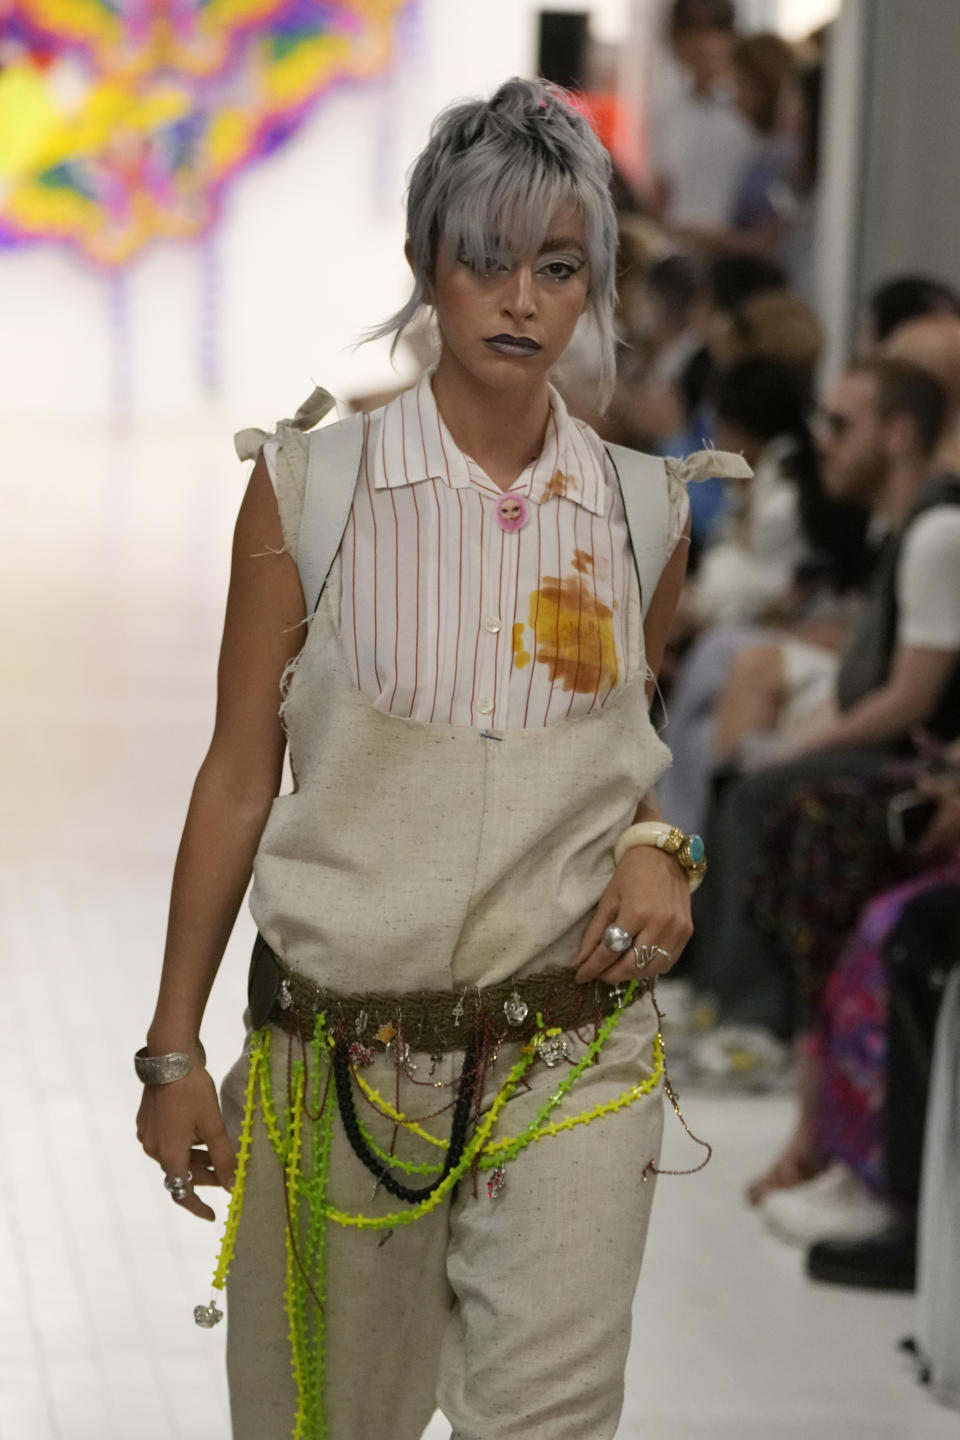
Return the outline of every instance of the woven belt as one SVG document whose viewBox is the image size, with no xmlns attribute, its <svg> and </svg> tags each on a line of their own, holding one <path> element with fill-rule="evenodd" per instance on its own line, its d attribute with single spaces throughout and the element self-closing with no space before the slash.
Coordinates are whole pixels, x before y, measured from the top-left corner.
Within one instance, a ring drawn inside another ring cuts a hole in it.
<svg viewBox="0 0 960 1440">
<path fill-rule="evenodd" d="M 553 969 L 490 987 L 470 987 L 462 991 L 372 992 L 345 994 L 324 989 L 286 967 L 259 934 L 253 947 L 248 988 L 251 1021 L 255 1029 L 268 1022 L 312 1035 L 317 1014 L 326 1015 L 328 1028 L 367 1044 L 378 1039 L 387 1044 L 396 1035 L 413 1050 L 436 1053 L 466 1049 L 478 1028 L 501 1041 L 527 1041 L 542 1027 L 572 1030 L 590 1025 L 626 1004 L 626 985 L 609 985 L 599 980 L 578 985 L 570 968 Z M 649 982 L 640 979 L 632 992 L 631 1002 L 649 989 Z"/>
</svg>

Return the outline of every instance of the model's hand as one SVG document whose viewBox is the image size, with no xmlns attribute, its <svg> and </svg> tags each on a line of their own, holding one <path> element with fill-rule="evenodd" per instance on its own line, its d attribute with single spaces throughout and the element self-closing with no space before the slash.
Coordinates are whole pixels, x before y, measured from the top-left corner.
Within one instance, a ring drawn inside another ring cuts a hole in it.
<svg viewBox="0 0 960 1440">
<path fill-rule="evenodd" d="M 628 850 L 613 875 L 586 930 L 575 964 L 577 980 L 581 983 L 598 978 L 607 983 L 621 983 L 638 977 L 649 978 L 670 970 L 690 938 L 692 931 L 689 888 L 685 872 L 675 858 L 652 846 L 639 845 Z M 602 943 L 603 934 L 608 925 L 617 925 L 633 936 L 636 946 L 658 946 L 668 954 L 655 954 L 649 964 L 639 971 L 632 950 L 617 956 Z"/>
<path fill-rule="evenodd" d="M 934 860 L 960 845 L 960 794 L 955 777 L 923 777 L 918 778 L 917 787 L 919 791 L 937 802 L 937 808 L 918 841 L 911 849 L 911 856 L 918 860 Z"/>
<path fill-rule="evenodd" d="M 183 1079 L 167 1084 L 146 1086 L 137 1119 L 137 1135 L 147 1155 L 158 1162 L 165 1176 L 185 1178 L 188 1171 L 192 1173 L 191 1191 L 183 1200 L 174 1202 L 201 1218 L 215 1220 L 214 1211 L 195 1194 L 195 1186 L 220 1186 L 229 1190 L 233 1187 L 236 1164 L 234 1153 L 225 1128 L 213 1080 L 205 1069 L 196 1065 Z"/>
</svg>

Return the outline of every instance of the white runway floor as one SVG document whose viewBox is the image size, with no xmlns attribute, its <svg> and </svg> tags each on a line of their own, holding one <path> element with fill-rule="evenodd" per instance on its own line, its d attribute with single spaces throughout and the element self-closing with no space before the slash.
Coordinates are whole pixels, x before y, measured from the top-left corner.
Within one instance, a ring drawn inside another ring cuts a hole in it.
<svg viewBox="0 0 960 1440">
<path fill-rule="evenodd" d="M 139 1088 L 130 1062 L 150 1015 L 161 950 L 170 871 L 191 782 L 211 729 L 215 657 L 234 515 L 243 486 L 224 418 L 212 415 L 194 426 L 155 424 L 120 436 L 51 424 L 6 428 L 3 468 L 2 673 L 3 846 L 0 879 L 4 1003 L 0 1009 L 0 1440 L 227 1440 L 229 1430 L 223 1367 L 223 1333 L 196 1330 L 191 1307 L 204 1299 L 220 1232 L 175 1209 L 133 1137 Z M 813 1286 L 802 1277 L 801 1256 L 764 1234 L 739 1197 L 743 1183 L 773 1153 L 789 1111 L 783 1099 L 732 1100 L 690 1093 L 687 1120 L 716 1146 L 712 1166 L 694 1178 L 661 1180 L 635 1319 L 622 1437 L 701 1440 L 942 1440 L 960 1433 L 959 1417 L 928 1402 L 894 1351 L 913 1323 L 912 1300 Z M 204 1034 L 212 1070 L 222 1074 L 238 1047 L 245 965 L 253 930 L 245 913 L 227 955 Z M 665 1164 L 685 1165 L 697 1154 L 670 1116 Z M 438 1417 L 428 1440 L 450 1435 Z"/>
</svg>

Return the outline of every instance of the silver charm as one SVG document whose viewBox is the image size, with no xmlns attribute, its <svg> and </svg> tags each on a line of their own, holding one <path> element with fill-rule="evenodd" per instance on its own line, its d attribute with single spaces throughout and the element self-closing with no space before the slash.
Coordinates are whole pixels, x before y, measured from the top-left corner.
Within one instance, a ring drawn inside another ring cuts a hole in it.
<svg viewBox="0 0 960 1440">
<path fill-rule="evenodd" d="M 410 1048 L 408 1043 L 404 1042 L 399 1043 L 394 1039 L 387 1042 L 385 1049 L 385 1057 L 392 1063 L 396 1063 L 409 1073 L 416 1072 L 416 1065 L 410 1061 Z"/>
<path fill-rule="evenodd" d="M 281 1010 L 286 1011 L 293 1005 L 293 996 L 289 980 L 285 978 L 281 982 L 278 993 L 277 1002 Z"/>
<path fill-rule="evenodd" d="M 495 1199 L 499 1197 L 502 1192 L 506 1182 L 506 1177 L 503 1165 L 498 1165 L 492 1172 L 487 1183 L 487 1194 L 489 1199 Z"/>
<path fill-rule="evenodd" d="M 565 1037 L 561 1035 L 545 1039 L 538 1048 L 538 1055 L 548 1067 L 552 1068 L 566 1059 L 568 1052 L 568 1045 Z"/>
<path fill-rule="evenodd" d="M 431 1054 L 430 1058 L 431 1064 L 430 1066 L 429 1077 L 432 1078 L 438 1068 L 443 1062 L 443 1054 L 438 1052 Z"/>
<path fill-rule="evenodd" d="M 455 1025 L 459 1026 L 461 1020 L 465 1012 L 463 1000 L 463 994 L 458 999 L 455 1007 L 452 1013 Z"/>
<path fill-rule="evenodd" d="M 512 1027 L 517 1028 L 523 1024 L 529 1013 L 529 1008 L 516 991 L 504 1002 L 503 1009 L 508 1024 Z"/>
<path fill-rule="evenodd" d="M 212 1299 L 208 1305 L 197 1305 L 194 1309 L 194 1320 L 198 1327 L 211 1329 L 223 1319 L 223 1312 L 216 1305 Z"/>
<path fill-rule="evenodd" d="M 355 1023 L 355 1032 L 358 1038 L 362 1037 L 367 1027 L 368 1021 L 368 1014 L 364 1008 L 357 1015 Z"/>
<path fill-rule="evenodd" d="M 625 984 L 618 984 L 611 987 L 611 992 L 618 1010 L 622 1009 L 624 1005 L 624 999 L 627 988 Z"/>
</svg>

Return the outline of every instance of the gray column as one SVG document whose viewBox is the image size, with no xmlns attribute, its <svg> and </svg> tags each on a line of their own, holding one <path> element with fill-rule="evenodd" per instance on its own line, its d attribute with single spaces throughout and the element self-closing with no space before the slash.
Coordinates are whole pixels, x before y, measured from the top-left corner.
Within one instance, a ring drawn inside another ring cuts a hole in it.
<svg viewBox="0 0 960 1440">
<path fill-rule="evenodd" d="M 830 369 L 843 361 L 852 341 L 858 307 L 863 294 L 877 281 L 896 272 L 930 272 L 960 286 L 960 101 L 956 76 L 960 59 L 960 3 L 944 0 L 846 0 L 833 34 L 826 98 L 822 203 L 819 232 L 818 297 L 833 330 Z"/>
</svg>

